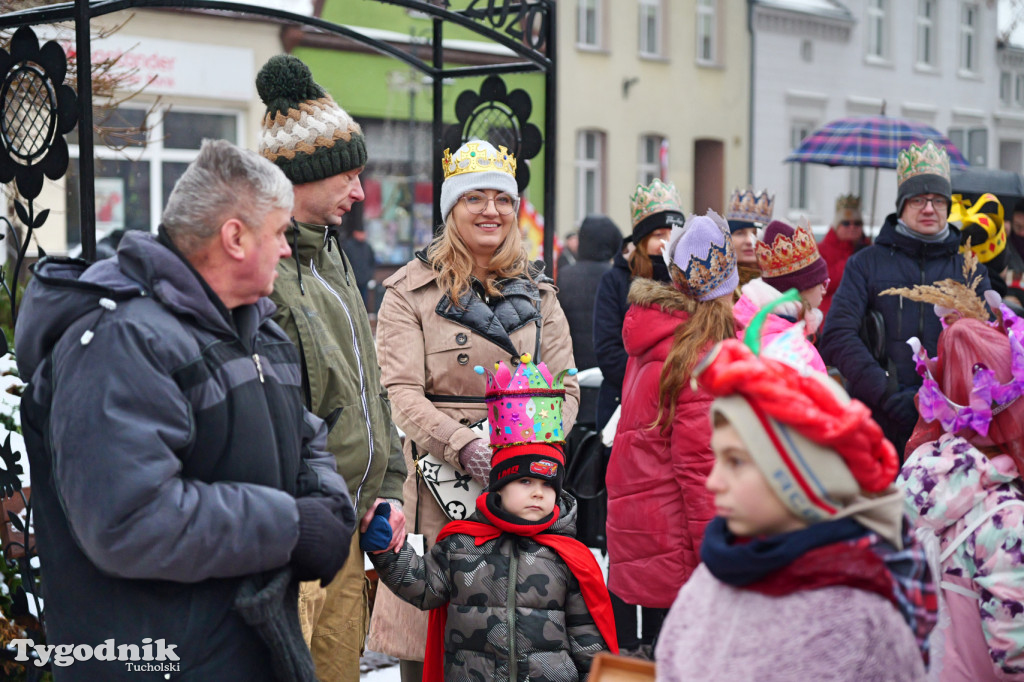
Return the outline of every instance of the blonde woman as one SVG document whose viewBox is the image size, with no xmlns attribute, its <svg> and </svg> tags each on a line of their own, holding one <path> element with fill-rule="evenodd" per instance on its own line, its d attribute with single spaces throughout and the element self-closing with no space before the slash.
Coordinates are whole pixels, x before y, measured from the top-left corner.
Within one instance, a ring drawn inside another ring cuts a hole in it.
<svg viewBox="0 0 1024 682">
<path fill-rule="evenodd" d="M 445 178 L 439 200 L 446 224 L 430 246 L 383 283 L 386 290 L 378 316 L 377 341 L 383 384 L 389 391 L 395 424 L 406 434 L 405 452 L 409 473 L 404 489 L 408 529 L 424 535 L 427 550 L 449 518 L 418 479 L 412 451 L 433 453 L 486 485 L 491 460 L 488 443 L 468 427 L 485 416 L 484 381 L 473 369 L 476 365 L 490 367 L 500 360 L 517 364 L 525 352 L 553 367 L 574 367 L 569 328 L 550 279 L 527 259 L 516 217 L 519 202 L 514 156 L 483 141 L 470 141 L 444 158 Z M 419 679 L 426 640 L 427 615 L 382 589 L 378 592 L 368 648 L 401 658 L 403 682 Z M 574 378 L 567 380 L 563 417 L 565 433 L 572 428 L 578 407 L 579 390 Z"/>
</svg>

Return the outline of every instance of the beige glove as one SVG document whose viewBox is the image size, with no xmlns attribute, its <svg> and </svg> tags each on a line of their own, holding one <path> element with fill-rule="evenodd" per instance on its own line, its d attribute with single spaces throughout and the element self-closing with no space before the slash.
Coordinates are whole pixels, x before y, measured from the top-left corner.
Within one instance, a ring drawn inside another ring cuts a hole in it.
<svg viewBox="0 0 1024 682">
<path fill-rule="evenodd" d="M 489 482 L 489 475 L 491 468 L 491 449 L 487 441 L 483 439 L 475 439 L 464 446 L 459 452 L 459 461 L 463 469 L 477 481 L 486 487 Z"/>
</svg>

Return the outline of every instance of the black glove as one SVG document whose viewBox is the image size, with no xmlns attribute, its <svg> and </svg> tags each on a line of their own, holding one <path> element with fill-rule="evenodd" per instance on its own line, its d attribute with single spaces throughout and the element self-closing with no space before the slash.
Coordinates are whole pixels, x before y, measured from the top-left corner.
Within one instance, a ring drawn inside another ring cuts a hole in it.
<svg viewBox="0 0 1024 682">
<path fill-rule="evenodd" d="M 899 424 L 904 429 L 913 429 L 918 419 L 919 414 L 914 399 L 917 392 L 917 388 L 905 388 L 888 397 L 883 404 L 882 410 L 895 424 Z"/>
<path fill-rule="evenodd" d="M 299 539 L 292 553 L 291 564 L 298 579 L 305 581 L 320 579 L 322 586 L 326 587 L 345 563 L 349 553 L 352 532 L 354 527 L 354 512 L 348 511 L 353 517 L 353 524 L 346 524 L 335 515 L 331 502 L 336 498 L 322 497 L 304 497 L 296 500 L 299 516 Z M 352 505 L 345 505 L 350 511 Z"/>
</svg>

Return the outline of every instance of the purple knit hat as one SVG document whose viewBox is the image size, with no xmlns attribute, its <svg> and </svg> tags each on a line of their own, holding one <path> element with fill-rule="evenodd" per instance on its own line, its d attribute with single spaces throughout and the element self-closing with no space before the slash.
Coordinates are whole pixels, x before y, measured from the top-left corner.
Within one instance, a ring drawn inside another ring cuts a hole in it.
<svg viewBox="0 0 1024 682">
<path fill-rule="evenodd" d="M 715 211 L 709 210 L 706 216 L 691 215 L 687 220 L 678 238 L 670 241 L 670 257 L 666 259 L 673 274 L 673 283 L 686 295 L 700 301 L 709 301 L 730 294 L 738 285 L 739 281 L 734 252 L 728 224 Z"/>
<path fill-rule="evenodd" d="M 795 229 L 786 223 L 777 220 L 771 222 L 765 230 L 763 241 L 759 241 L 756 246 L 756 257 L 763 281 L 780 291 L 785 291 L 792 288 L 802 291 L 813 287 L 828 280 L 828 268 L 826 262 L 821 257 L 814 237 L 808 228 L 802 226 Z"/>
</svg>

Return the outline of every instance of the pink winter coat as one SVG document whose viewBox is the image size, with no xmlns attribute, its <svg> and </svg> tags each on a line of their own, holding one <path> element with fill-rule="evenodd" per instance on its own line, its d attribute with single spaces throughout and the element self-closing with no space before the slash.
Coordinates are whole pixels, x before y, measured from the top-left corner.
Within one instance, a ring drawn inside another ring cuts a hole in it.
<svg viewBox="0 0 1024 682">
<path fill-rule="evenodd" d="M 905 510 L 916 531 L 937 535 L 940 550 L 949 554 L 941 564 L 941 584 L 951 623 L 946 625 L 941 650 L 933 653 L 942 681 L 1024 680 L 1024 559 L 1021 528 L 1024 524 L 1024 493 L 1021 489 L 1021 479 L 1013 460 L 1007 455 L 986 456 L 964 439 L 946 433 L 939 440 L 919 446 L 905 462 L 898 481 L 905 494 Z M 945 620 L 940 613 L 940 629 Z"/>
<path fill-rule="evenodd" d="M 651 427 L 657 417 L 660 374 L 678 326 L 687 322 L 694 303 L 669 285 L 641 279 L 635 281 L 630 291 L 630 307 L 623 325 L 623 341 L 629 357 L 623 383 L 621 415 L 607 472 L 608 509 L 607 536 L 609 559 L 609 589 L 627 603 L 666 609 L 699 562 L 699 550 L 705 527 L 714 514 L 713 499 L 703 486 L 713 464 L 709 414 L 711 395 L 691 390 L 688 381 L 678 396 L 674 420 L 667 431 Z"/>
<path fill-rule="evenodd" d="M 812 681 L 817 682 L 916 682 L 926 680 L 922 659 L 913 634 L 898 610 L 888 600 L 874 593 L 843 586 L 800 591 L 779 598 L 733 587 L 718 581 L 703 564 L 681 590 L 664 623 L 656 648 L 657 680 L 667 682 L 696 682 L 730 680 L 756 680 L 760 682 Z"/>
<path fill-rule="evenodd" d="M 742 287 L 742 295 L 734 306 L 733 310 L 737 325 L 737 335 L 742 340 L 747 326 L 766 303 L 783 294 L 759 279 L 755 279 Z M 794 322 L 775 314 L 769 314 L 762 327 L 761 338 L 762 348 L 766 347 L 774 340 L 794 326 Z M 823 373 L 828 371 L 819 353 L 811 342 L 806 340 L 796 350 L 799 355 L 798 361 L 803 364 Z M 798 315 L 802 306 L 798 303 L 791 303 L 786 306 L 781 306 L 774 310 L 787 314 Z M 807 332 L 813 334 L 820 323 L 820 313 L 812 317 L 812 327 Z"/>
</svg>

